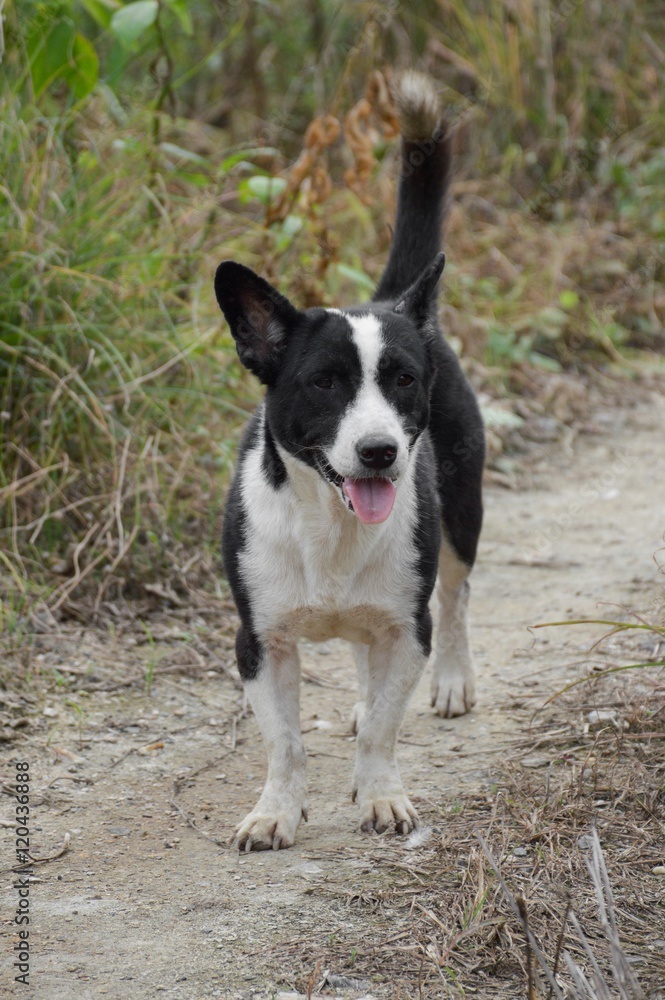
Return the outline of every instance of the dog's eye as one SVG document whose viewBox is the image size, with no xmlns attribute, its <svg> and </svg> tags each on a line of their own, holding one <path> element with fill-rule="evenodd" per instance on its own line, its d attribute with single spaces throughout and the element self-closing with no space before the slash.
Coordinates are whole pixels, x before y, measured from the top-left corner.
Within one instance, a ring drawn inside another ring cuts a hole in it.
<svg viewBox="0 0 665 1000">
<path fill-rule="evenodd" d="M 413 384 L 415 380 L 411 374 L 407 373 L 403 373 L 398 377 L 397 384 L 400 387 L 407 387 Z"/>
<path fill-rule="evenodd" d="M 318 388 L 323 389 L 331 389 L 333 385 L 333 380 L 331 376 L 326 375 L 322 375 L 317 377 L 314 381 L 314 385 Z"/>
</svg>

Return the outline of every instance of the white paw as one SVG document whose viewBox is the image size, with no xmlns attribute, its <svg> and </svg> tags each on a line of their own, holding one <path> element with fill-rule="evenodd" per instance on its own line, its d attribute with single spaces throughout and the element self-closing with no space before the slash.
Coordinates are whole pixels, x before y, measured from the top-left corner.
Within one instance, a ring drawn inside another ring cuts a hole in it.
<svg viewBox="0 0 665 1000">
<path fill-rule="evenodd" d="M 436 671 L 432 679 L 431 694 L 431 703 L 437 715 L 446 718 L 450 718 L 464 714 L 471 710 L 476 701 L 475 679 L 473 673 L 467 672 L 455 674 L 445 673 L 438 677 Z"/>
<path fill-rule="evenodd" d="M 364 701 L 360 701 L 354 704 L 349 721 L 349 729 L 352 734 L 357 734 L 360 730 L 361 725 L 365 716 L 365 712 L 366 710 Z"/>
<path fill-rule="evenodd" d="M 408 834 L 419 826 L 418 816 L 414 807 L 404 792 L 383 797 L 378 797 L 363 799 L 357 798 L 360 809 L 360 821 L 361 829 L 365 832 L 375 831 L 380 834 L 394 826 L 396 833 L 402 835 Z"/>
<path fill-rule="evenodd" d="M 359 807 L 361 829 L 365 832 L 375 831 L 380 834 L 393 827 L 398 834 L 408 834 L 419 825 L 417 812 L 405 793 L 397 770 L 389 763 L 384 760 L 376 760 L 358 758 L 356 765 L 352 797 Z"/>
<path fill-rule="evenodd" d="M 298 802 L 284 802 L 279 805 L 270 799 L 265 802 L 263 795 L 254 809 L 245 818 L 236 830 L 234 841 L 240 851 L 279 850 L 293 846 L 297 829 L 302 819 L 307 820 L 307 808 Z"/>
</svg>

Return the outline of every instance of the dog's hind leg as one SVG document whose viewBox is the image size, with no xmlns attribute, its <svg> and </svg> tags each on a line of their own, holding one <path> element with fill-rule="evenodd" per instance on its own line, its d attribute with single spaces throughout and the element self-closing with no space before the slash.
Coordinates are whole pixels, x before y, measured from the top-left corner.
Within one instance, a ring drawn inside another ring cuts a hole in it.
<svg viewBox="0 0 665 1000">
<path fill-rule="evenodd" d="M 368 645 L 361 643 L 352 643 L 351 645 L 357 672 L 359 685 L 359 699 L 354 705 L 351 713 L 350 724 L 350 729 L 351 733 L 358 734 L 365 714 L 368 682 L 368 673 L 369 667 L 368 663 L 369 649 Z"/>
<path fill-rule="evenodd" d="M 293 845 L 296 832 L 302 818 L 307 819 L 306 768 L 306 755 L 301 736 L 299 709 L 300 664 L 295 643 L 280 642 L 269 646 L 259 645 L 260 657 L 258 668 L 252 678 L 244 680 L 244 686 L 258 722 L 268 753 L 268 776 L 262 793 L 255 807 L 245 818 L 236 831 L 235 840 L 239 849 L 245 851 L 287 848 Z"/>
<path fill-rule="evenodd" d="M 387 635 L 369 648 L 366 710 L 358 733 L 356 762 L 353 783 L 353 798 L 359 804 L 361 827 L 364 831 L 376 830 L 380 834 L 393 825 L 398 833 L 406 834 L 418 825 L 417 813 L 404 790 L 398 770 L 395 753 L 398 734 L 407 705 L 426 662 L 426 654 L 412 630 L 390 629 Z M 426 610 L 427 626 L 431 632 L 431 620 Z"/>
<path fill-rule="evenodd" d="M 475 703 L 475 676 L 470 646 L 468 614 L 469 594 L 470 590 L 468 580 L 470 569 L 455 553 L 444 537 L 439 555 L 439 571 L 436 589 L 438 619 L 431 688 L 431 702 L 438 715 L 445 717 L 457 716 L 468 712 Z"/>
</svg>

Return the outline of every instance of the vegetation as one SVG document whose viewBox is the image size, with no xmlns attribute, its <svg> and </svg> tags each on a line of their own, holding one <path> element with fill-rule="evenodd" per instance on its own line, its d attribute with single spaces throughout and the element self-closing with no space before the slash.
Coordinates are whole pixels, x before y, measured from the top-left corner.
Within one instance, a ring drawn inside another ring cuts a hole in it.
<svg viewBox="0 0 665 1000">
<path fill-rule="evenodd" d="M 186 587 L 191 553 L 200 548 L 199 573 L 210 565 L 217 546 L 217 515 L 241 417 L 256 399 L 257 389 L 241 370 L 211 294 L 214 265 L 228 255 L 258 268 L 301 303 L 347 301 L 369 294 L 389 244 L 395 174 L 395 144 L 384 80 L 407 65 L 418 64 L 439 79 L 450 114 L 460 125 L 456 202 L 449 219 L 445 320 L 454 343 L 465 353 L 477 384 L 509 392 L 526 370 L 555 373 L 571 367 L 659 364 L 665 303 L 665 34 L 657 0 L 615 6 L 569 0 L 440 0 L 347 4 L 326 0 L 270 5 L 224 0 L 211 4 L 181 0 L 22 0 L 4 9 L 0 86 L 0 552 L 5 580 L 0 588 L 4 624 L 19 621 L 22 603 L 44 597 L 51 610 L 75 613 L 82 594 L 95 610 L 116 594 L 140 594 L 144 584 L 166 577 Z"/>
<path fill-rule="evenodd" d="M 118 732 L 117 765 L 137 749 L 129 715 L 138 706 L 174 736 L 203 725 L 199 705 L 185 728 L 160 689 L 170 678 L 211 684 L 228 773 L 244 781 L 247 765 L 235 733 L 246 713 L 232 659 L 234 623 L 219 584 L 219 515 L 240 429 L 260 390 L 240 366 L 211 291 L 214 267 L 227 256 L 257 268 L 301 305 L 346 303 L 370 295 L 387 254 L 394 208 L 396 145 L 389 88 L 392 75 L 413 64 L 432 74 L 458 132 L 454 196 L 447 224 L 443 323 L 484 403 L 496 477 L 511 467 L 500 454 L 503 436 L 533 411 L 562 425 L 585 416 L 587 382 L 608 389 L 663 372 L 665 295 L 665 22 L 659 0 L 605 4 L 598 0 L 282 0 L 17 0 L 0 8 L 0 736 L 8 745 L 28 737 L 48 792 L 62 777 L 46 759 L 53 734 L 70 731 L 80 752 Z M 375 853 L 361 840 L 348 893 L 324 879 L 306 892 L 339 893 L 339 903 L 366 912 L 362 937 L 321 924 L 322 943 L 303 937 L 278 944 L 285 985 L 310 993 L 325 969 L 393 984 L 397 995 L 515 995 L 516 983 L 528 984 L 528 996 L 560 996 L 560 979 L 590 997 L 639 996 L 628 962 L 645 989 L 662 990 L 665 964 L 657 907 L 661 903 L 663 804 L 663 621 L 656 605 L 651 613 L 615 624 L 602 643 L 614 657 L 601 671 L 569 684 L 534 717 L 529 702 L 517 710 L 516 737 L 497 745 L 493 786 L 423 804 L 433 827 L 417 845 L 382 839 Z M 194 831 L 216 844 L 184 810 L 184 790 L 219 761 L 201 763 L 209 744 L 190 742 L 191 768 L 174 786 L 172 806 Z M 138 771 L 123 788 L 143 787 L 146 775 Z M 612 866 L 608 880 L 594 825 Z M 146 621 L 156 599 L 169 605 Z M 86 627 L 96 612 L 104 616 L 98 630 Z M 37 849 L 39 863 L 60 857 Z"/>
</svg>

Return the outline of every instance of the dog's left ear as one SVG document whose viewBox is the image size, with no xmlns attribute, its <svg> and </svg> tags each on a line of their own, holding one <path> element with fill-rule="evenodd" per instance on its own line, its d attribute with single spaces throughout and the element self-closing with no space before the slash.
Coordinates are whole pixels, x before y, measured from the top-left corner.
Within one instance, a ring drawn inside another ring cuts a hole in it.
<svg viewBox="0 0 665 1000">
<path fill-rule="evenodd" d="M 394 307 L 394 311 L 408 316 L 415 321 L 418 326 L 422 326 L 429 317 L 436 289 L 445 265 L 445 254 L 441 252 L 436 256 L 431 264 L 400 298 Z"/>
<path fill-rule="evenodd" d="M 270 284 L 247 267 L 232 261 L 225 261 L 218 266 L 215 277 L 215 292 L 218 303 L 231 328 L 240 361 L 266 385 L 274 379 L 288 332 L 302 319 L 302 314 Z"/>
</svg>

